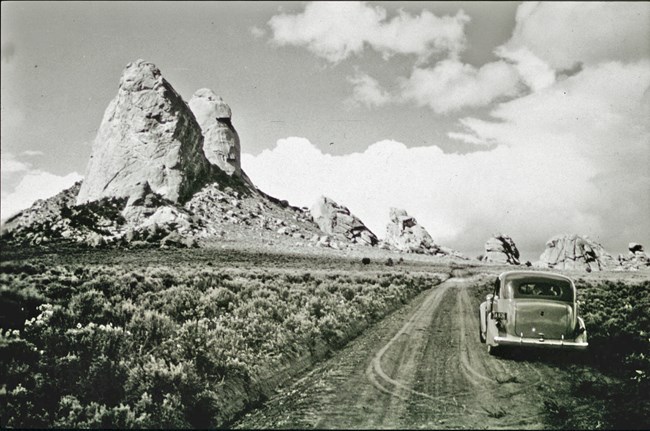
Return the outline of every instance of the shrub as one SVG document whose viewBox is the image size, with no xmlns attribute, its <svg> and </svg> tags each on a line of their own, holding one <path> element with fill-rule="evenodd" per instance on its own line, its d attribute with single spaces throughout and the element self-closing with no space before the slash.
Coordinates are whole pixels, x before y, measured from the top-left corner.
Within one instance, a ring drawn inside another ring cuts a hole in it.
<svg viewBox="0 0 650 431">
<path fill-rule="evenodd" d="M 222 426 L 247 404 L 260 398 L 259 379 L 311 352 L 316 360 L 323 350 L 340 348 L 360 330 L 437 282 L 435 275 L 390 273 L 368 274 L 351 272 L 344 269 L 317 271 L 273 269 L 220 269 L 189 262 L 172 266 L 153 264 L 141 267 L 125 258 L 118 263 L 48 265 L 38 263 L 2 264 L 0 271 L 2 304 L 21 308 L 21 313 L 6 321 L 8 330 L 0 340 L 0 370 L 5 388 L 1 425 L 16 427 L 61 427 L 104 428 L 189 427 L 212 428 Z"/>
</svg>

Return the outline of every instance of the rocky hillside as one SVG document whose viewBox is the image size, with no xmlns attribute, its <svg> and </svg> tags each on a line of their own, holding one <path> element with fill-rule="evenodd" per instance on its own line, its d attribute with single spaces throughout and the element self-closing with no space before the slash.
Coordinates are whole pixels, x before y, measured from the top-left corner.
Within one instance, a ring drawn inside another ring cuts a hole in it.
<svg viewBox="0 0 650 431">
<path fill-rule="evenodd" d="M 55 247 L 63 243 L 96 247 L 137 247 L 141 246 L 192 247 L 234 241 L 269 245 L 281 243 L 288 247 L 323 247 L 336 249 L 379 245 L 379 239 L 349 209 L 323 196 L 310 210 L 294 207 L 259 190 L 247 176 L 241 165 L 241 142 L 232 121 L 232 109 L 212 90 L 204 88 L 196 91 L 187 104 L 153 63 L 138 60 L 127 65 L 123 71 L 115 98 L 110 102 L 101 121 L 83 181 L 51 198 L 39 201 L 7 221 L 2 228 L 2 242 Z M 422 254 L 467 258 L 454 251 L 437 245 L 423 227 L 404 211 L 393 209 L 384 249 Z"/>
<path fill-rule="evenodd" d="M 38 201 L 6 222 L 2 230 L 2 241 L 35 245 L 63 242 L 93 246 L 134 246 L 152 244 L 163 246 L 197 246 L 212 241 L 224 241 L 246 238 L 258 241 L 301 240 L 306 244 L 316 245 L 324 236 L 307 211 L 267 195 L 255 187 L 241 168 L 239 137 L 231 121 L 232 114 L 229 106 L 210 89 L 197 90 L 188 105 L 163 77 L 159 69 L 151 63 L 138 60 L 127 65 L 120 80 L 117 94 L 107 108 L 94 143 L 84 181 L 48 199 Z M 337 244 L 328 240 L 325 245 Z"/>
<path fill-rule="evenodd" d="M 107 107 L 94 142 L 84 181 L 48 199 L 35 202 L 32 206 L 6 221 L 2 228 L 2 242 L 43 246 L 67 244 L 95 247 L 113 246 L 122 247 L 157 246 L 191 247 L 237 241 L 255 244 L 283 244 L 290 247 L 306 246 L 342 249 L 358 244 L 377 245 L 378 239 L 348 209 L 329 201 L 323 204 L 316 224 L 307 209 L 294 207 L 259 190 L 242 170 L 240 140 L 232 121 L 232 112 L 229 106 L 209 88 L 197 90 L 187 104 L 154 64 L 138 59 L 126 66 L 120 79 L 117 94 Z"/>
</svg>

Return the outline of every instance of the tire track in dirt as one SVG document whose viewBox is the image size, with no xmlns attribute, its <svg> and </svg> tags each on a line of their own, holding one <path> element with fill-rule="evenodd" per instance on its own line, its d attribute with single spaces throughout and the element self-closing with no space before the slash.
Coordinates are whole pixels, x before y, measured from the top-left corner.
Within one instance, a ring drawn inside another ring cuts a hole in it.
<svg viewBox="0 0 650 431">
<path fill-rule="evenodd" d="M 539 385 L 566 378 L 557 367 L 537 362 L 490 356 L 478 339 L 478 304 L 468 293 L 482 279 L 475 277 L 469 279 L 453 278 L 420 295 L 410 303 L 375 325 L 304 377 L 267 402 L 266 406 L 250 414 L 234 426 L 246 428 L 519 428 L 529 429 L 545 428 L 543 407 L 544 395 L 538 389 Z"/>
</svg>

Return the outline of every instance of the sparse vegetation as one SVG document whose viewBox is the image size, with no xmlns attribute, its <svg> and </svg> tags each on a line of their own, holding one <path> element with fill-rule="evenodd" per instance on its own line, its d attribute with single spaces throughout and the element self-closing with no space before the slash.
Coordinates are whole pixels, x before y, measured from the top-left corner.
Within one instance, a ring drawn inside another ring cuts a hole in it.
<svg viewBox="0 0 650 431">
<path fill-rule="evenodd" d="M 589 281 L 577 278 L 576 283 L 580 305 L 579 315 L 583 317 L 587 326 L 590 346 L 587 355 L 560 355 L 550 353 L 541 357 L 544 362 L 557 365 L 562 368 L 570 368 L 573 378 L 570 384 L 573 397 L 557 400 L 553 388 L 543 385 L 536 389 L 549 395 L 544 404 L 550 422 L 555 427 L 563 429 L 650 429 L 650 303 L 650 281 L 632 283 L 624 281 Z M 484 300 L 485 295 L 491 291 L 492 279 L 477 286 L 474 297 L 477 303 Z"/>
<path fill-rule="evenodd" d="M 4 261 L 0 267 L 0 294 L 1 302 L 0 373 L 3 377 L 0 397 L 2 427 L 143 428 L 221 427 L 250 405 L 263 399 L 292 367 L 307 364 L 340 347 L 368 326 L 422 291 L 440 283 L 436 274 L 390 269 L 381 264 L 351 271 L 346 268 L 320 270 L 313 265 L 299 265 L 310 270 L 244 264 L 234 263 L 226 267 L 216 259 L 209 262 L 176 252 L 150 251 L 149 255 L 134 253 L 129 255 L 98 252 L 93 263 L 64 256 Z M 230 259 L 225 252 L 216 258 Z"/>
</svg>

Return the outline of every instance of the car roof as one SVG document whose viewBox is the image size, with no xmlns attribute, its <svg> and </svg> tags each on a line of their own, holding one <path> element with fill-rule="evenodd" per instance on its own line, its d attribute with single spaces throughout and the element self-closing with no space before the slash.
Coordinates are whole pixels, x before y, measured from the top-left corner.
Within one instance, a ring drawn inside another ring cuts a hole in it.
<svg viewBox="0 0 650 431">
<path fill-rule="evenodd" d="M 514 270 L 504 272 L 499 275 L 499 279 L 502 280 L 507 277 L 517 277 L 515 278 L 531 276 L 529 277 L 544 278 L 565 280 L 571 282 L 573 281 L 568 277 L 560 274 L 542 271 L 536 271 Z"/>
</svg>

